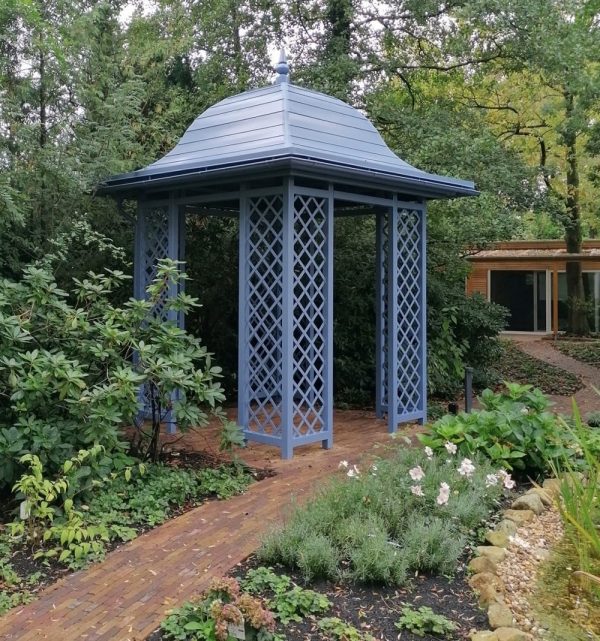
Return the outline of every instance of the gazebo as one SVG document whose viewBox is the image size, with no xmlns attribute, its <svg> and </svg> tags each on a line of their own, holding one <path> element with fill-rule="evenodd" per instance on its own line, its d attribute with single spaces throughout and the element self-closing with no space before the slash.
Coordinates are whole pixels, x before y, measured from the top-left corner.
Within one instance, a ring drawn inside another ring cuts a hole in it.
<svg viewBox="0 0 600 641">
<path fill-rule="evenodd" d="M 134 296 L 143 298 L 146 284 L 154 277 L 157 259 L 168 257 L 184 262 L 184 222 L 187 215 L 236 216 L 239 220 L 239 312 L 238 419 L 247 439 L 278 446 L 284 458 L 290 458 L 296 446 L 320 441 L 327 449 L 333 445 L 333 217 L 370 214 L 376 217 L 376 257 L 377 265 L 376 415 L 386 416 L 390 433 L 403 421 L 426 421 L 427 405 L 426 328 L 426 200 L 477 195 L 473 182 L 426 173 L 401 160 L 387 146 L 373 125 L 359 111 L 338 99 L 289 83 L 289 68 L 282 51 L 274 84 L 227 98 L 208 109 L 194 121 L 171 152 L 143 169 L 109 178 L 100 189 L 119 199 L 136 199 L 138 203 L 135 243 Z M 164 319 L 184 325 L 182 316 Z"/>
</svg>

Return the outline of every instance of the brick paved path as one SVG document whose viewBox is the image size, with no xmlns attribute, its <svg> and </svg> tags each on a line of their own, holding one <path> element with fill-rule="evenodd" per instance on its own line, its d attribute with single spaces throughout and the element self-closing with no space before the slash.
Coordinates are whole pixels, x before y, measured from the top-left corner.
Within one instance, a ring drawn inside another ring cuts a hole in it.
<svg viewBox="0 0 600 641">
<path fill-rule="evenodd" d="M 43 591 L 37 601 L 12 611 L 0 619 L 0 639 L 8 641 L 31 641 L 41 639 L 52 641 L 141 641 L 157 627 L 166 610 L 179 604 L 206 588 L 212 576 L 221 576 L 255 550 L 261 534 L 280 518 L 293 497 L 301 498 L 337 469 L 340 460 L 345 459 L 355 463 L 365 452 L 376 451 L 377 443 L 387 440 L 386 423 L 365 412 L 341 412 L 336 415 L 334 450 L 326 451 L 314 446 L 299 449 L 293 461 L 281 461 L 276 450 L 263 446 L 251 446 L 243 457 L 250 465 L 272 465 L 278 475 L 255 484 L 244 494 L 225 501 L 210 502 L 174 519 L 110 553 L 103 562 L 68 576 Z"/>
<path fill-rule="evenodd" d="M 600 370 L 566 355 L 553 347 L 551 340 L 532 339 L 531 337 L 525 337 L 515 336 L 514 340 L 523 351 L 541 360 L 570 372 L 581 378 L 585 385 L 583 389 L 576 393 L 575 396 L 580 412 L 584 416 L 587 412 L 600 410 L 600 397 L 591 386 L 600 389 Z M 571 397 L 559 396 L 555 395 L 551 397 L 555 404 L 554 410 L 564 413 L 571 413 Z"/>
</svg>

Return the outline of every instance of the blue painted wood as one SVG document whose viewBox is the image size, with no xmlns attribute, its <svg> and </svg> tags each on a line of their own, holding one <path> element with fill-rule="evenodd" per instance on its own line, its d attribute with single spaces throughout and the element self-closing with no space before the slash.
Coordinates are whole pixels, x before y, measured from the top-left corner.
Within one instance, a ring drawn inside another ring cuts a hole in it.
<svg viewBox="0 0 600 641">
<path fill-rule="evenodd" d="M 382 174 L 397 179 L 396 190 L 407 178 L 438 197 L 452 197 L 456 195 L 473 195 L 477 193 L 472 182 L 427 173 L 408 164 L 389 149 L 376 129 L 362 113 L 340 100 L 312 90 L 290 84 L 287 76 L 280 75 L 285 81 L 227 98 L 206 110 L 191 125 L 174 148 L 162 158 L 142 169 L 110 178 L 100 187 L 104 193 L 130 186 L 147 190 L 149 182 L 160 181 L 167 187 L 180 182 L 185 175 L 189 181 L 196 182 L 209 171 L 213 177 L 237 167 L 249 168 L 260 163 L 281 159 L 294 159 L 308 163 L 325 163 L 332 168 L 350 170 L 353 177 L 360 175 L 371 180 Z"/>
<path fill-rule="evenodd" d="M 242 185 L 240 197 L 239 230 L 239 247 L 238 326 L 238 370 L 237 374 L 238 392 L 237 417 L 238 424 L 247 430 L 249 421 L 249 356 L 248 308 L 249 294 L 249 281 L 248 258 L 249 213 L 248 198 Z"/>
<path fill-rule="evenodd" d="M 294 336 L 294 293 L 293 289 L 294 267 L 294 200 L 293 181 L 290 177 L 284 184 L 283 209 L 283 233 L 282 238 L 283 254 L 282 258 L 283 280 L 282 313 L 282 328 L 283 334 L 282 349 L 282 410 L 281 414 L 282 428 L 282 437 L 281 452 L 284 459 L 290 459 L 293 453 L 294 409 L 293 387 L 294 371 Z"/>
<path fill-rule="evenodd" d="M 333 352 L 334 296 L 333 292 L 334 276 L 334 221 L 335 211 L 334 188 L 330 184 L 327 202 L 327 232 L 325 291 L 325 326 L 324 373 L 324 431 L 328 434 L 322 441 L 322 446 L 327 449 L 332 448 L 334 435 L 333 408 L 334 401 L 333 394 L 333 370 L 334 356 Z"/>
<path fill-rule="evenodd" d="M 388 213 L 387 260 L 387 286 L 386 307 L 387 317 L 386 388 L 388 424 L 388 430 L 391 434 L 397 430 L 398 422 L 398 405 L 397 401 L 399 384 L 398 375 L 398 335 L 396 328 L 398 317 L 398 271 L 399 255 L 398 212 L 397 198 L 395 196 L 394 204 Z"/>
<path fill-rule="evenodd" d="M 420 214 L 420 276 L 420 297 L 421 315 L 420 342 L 421 374 L 421 407 L 422 415 L 418 419 L 421 424 L 425 424 L 427 421 L 428 362 L 427 364 L 427 253 L 426 249 L 427 245 L 427 212 L 424 204 Z"/>
</svg>

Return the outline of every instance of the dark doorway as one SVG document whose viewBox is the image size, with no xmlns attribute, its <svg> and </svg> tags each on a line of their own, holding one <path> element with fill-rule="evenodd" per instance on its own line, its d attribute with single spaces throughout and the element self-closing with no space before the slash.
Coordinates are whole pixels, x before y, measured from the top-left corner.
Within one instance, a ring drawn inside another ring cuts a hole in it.
<svg viewBox="0 0 600 641">
<path fill-rule="evenodd" d="M 518 271 L 490 271 L 490 297 L 492 301 L 505 307 L 509 310 L 510 314 L 507 327 L 508 331 L 534 331 L 534 272 Z"/>
</svg>

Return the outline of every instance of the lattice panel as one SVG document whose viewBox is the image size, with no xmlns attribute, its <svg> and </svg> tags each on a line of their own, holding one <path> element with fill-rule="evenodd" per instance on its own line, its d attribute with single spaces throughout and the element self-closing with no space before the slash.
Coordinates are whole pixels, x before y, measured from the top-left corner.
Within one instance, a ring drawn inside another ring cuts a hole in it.
<svg viewBox="0 0 600 641">
<path fill-rule="evenodd" d="M 156 277 L 158 260 L 169 257 L 169 216 L 167 208 L 150 208 L 145 211 L 145 220 L 143 241 L 142 266 L 142 275 L 144 288 Z M 165 308 L 168 292 L 165 292 L 152 311 L 154 316 L 163 320 L 168 320 L 168 313 Z"/>
<path fill-rule="evenodd" d="M 396 297 L 398 314 L 396 327 L 398 347 L 396 402 L 399 415 L 414 413 L 423 409 L 422 389 L 423 389 L 422 373 L 423 343 L 424 339 L 422 305 L 422 288 L 423 284 L 422 265 L 422 221 L 424 216 L 419 210 L 399 209 L 397 218 L 398 234 L 398 253 L 396 275 Z"/>
<path fill-rule="evenodd" d="M 378 227 L 379 238 L 378 239 L 379 253 L 378 258 L 378 271 L 380 282 L 380 292 L 381 300 L 377 302 L 380 306 L 379 311 L 380 315 L 381 331 L 377 344 L 377 348 L 379 351 L 380 366 L 381 404 L 379 411 L 387 407 L 388 399 L 387 393 L 388 385 L 388 364 L 387 360 L 388 346 L 387 336 L 388 318 L 388 269 L 389 237 L 389 214 L 381 215 Z"/>
<path fill-rule="evenodd" d="M 293 413 L 294 417 L 293 434 L 294 438 L 321 432 L 325 425 L 325 366 L 327 263 L 327 212 L 328 202 L 327 198 L 297 195 L 294 200 L 293 271 L 293 392 Z"/>
<path fill-rule="evenodd" d="M 282 317 L 283 295 L 283 200 L 280 194 L 249 199 L 249 203 L 246 256 L 247 288 L 248 376 L 246 398 L 248 402 L 248 431 L 281 436 L 282 370 Z"/>
</svg>

